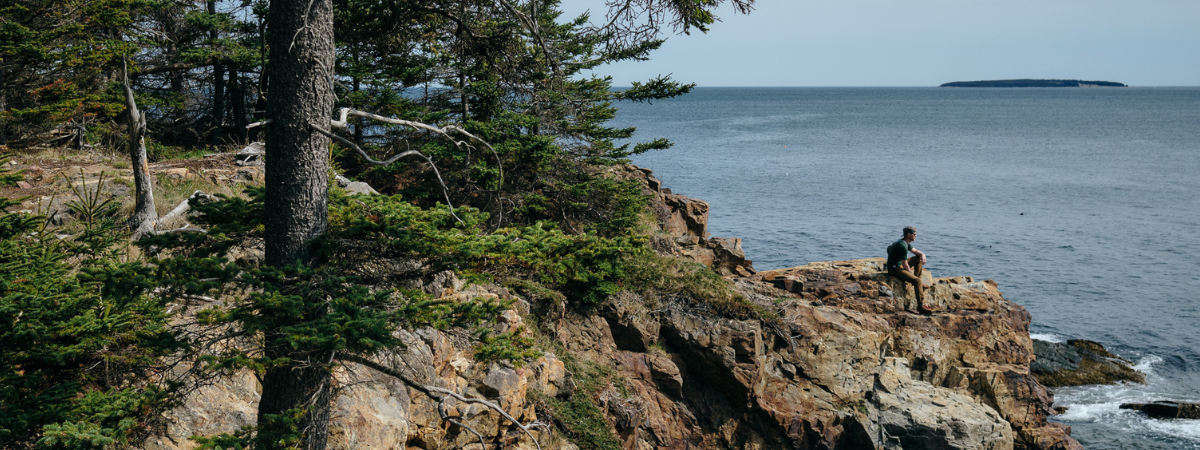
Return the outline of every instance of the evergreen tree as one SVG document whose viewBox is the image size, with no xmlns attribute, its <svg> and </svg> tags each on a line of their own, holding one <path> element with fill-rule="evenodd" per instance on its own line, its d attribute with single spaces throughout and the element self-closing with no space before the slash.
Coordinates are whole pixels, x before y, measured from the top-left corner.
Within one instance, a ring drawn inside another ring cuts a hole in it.
<svg viewBox="0 0 1200 450">
<path fill-rule="evenodd" d="M 311 241 L 328 230 L 327 208 L 328 140 L 313 128 L 325 129 L 333 109 L 332 80 L 335 57 L 333 6 L 330 0 L 296 1 L 272 2 L 268 16 L 268 43 L 272 53 L 266 70 L 269 78 L 267 149 L 268 166 L 264 207 L 267 263 L 277 269 L 312 263 Z M 549 88 L 565 91 L 566 75 L 562 75 L 562 62 L 542 34 L 542 16 L 548 9 L 535 2 L 515 4 L 501 0 L 499 7 L 490 3 L 458 3 L 456 9 L 438 7 L 436 2 L 421 7 L 454 23 L 455 35 L 465 44 L 477 45 L 479 60 L 459 59 L 460 118 L 487 120 L 499 114 L 503 91 L 492 91 L 508 80 L 517 86 L 527 79 L 501 78 L 499 62 L 524 59 L 530 54 L 518 50 L 536 48 L 544 58 L 532 73 L 557 73 L 562 77 L 549 83 Z M 323 448 L 328 418 L 328 372 L 320 366 L 292 363 L 269 369 L 263 381 L 263 398 L 259 408 L 261 428 L 266 420 L 300 410 L 298 419 L 306 432 L 300 441 L 303 448 Z M 674 14 L 683 30 L 707 25 L 714 20 L 709 10 L 720 2 L 704 1 L 644 5 L 653 14 Z M 637 57 L 654 46 L 652 37 L 622 36 L 619 30 L 599 30 L 594 39 L 628 39 L 629 45 L 611 44 L 607 57 Z M 482 71 L 475 89 L 484 111 L 472 113 L 466 84 L 468 63 Z M 266 353 L 285 360 L 293 359 L 294 343 L 286 339 L 275 341 L 268 337 Z M 310 316 L 284 315 L 282 326 L 300 326 L 320 320 L 328 311 L 318 306 Z M 260 428 L 260 445 L 278 441 L 263 440 L 264 430 Z M 645 90 L 635 88 L 633 98 Z M 550 13 L 545 20 L 551 20 L 558 15 Z M 471 17 L 483 18 L 475 24 Z M 557 101 L 568 102 L 574 98 L 564 98 Z M 625 7 L 637 6 L 631 0 Z"/>
<path fill-rule="evenodd" d="M 122 102 L 108 93 L 109 83 L 119 79 L 122 56 L 132 53 L 131 45 L 122 38 L 132 22 L 131 11 L 141 8 L 138 0 L 38 0 L 26 1 L 0 0 L 0 104 L 0 126 L 9 140 L 48 142 L 74 137 L 77 144 L 84 144 L 87 127 L 99 118 L 110 118 L 122 109 Z M 46 134 L 51 129 L 59 129 L 58 135 Z"/>
<path fill-rule="evenodd" d="M 171 385 L 150 383 L 161 358 L 174 351 L 174 341 L 168 331 L 166 306 L 146 295 L 149 285 L 140 267 L 115 263 L 112 252 L 96 252 L 115 240 L 112 217 L 98 217 L 75 241 L 62 241 L 46 230 L 46 217 L 0 211 L 0 447 L 5 448 L 51 448 L 96 449 L 136 445 L 160 424 L 157 413 L 171 405 Z M 74 272 L 66 259 L 83 258 L 87 263 L 81 272 Z M 4 210 L 17 203 L 0 198 L 0 210 Z M 7 173 L 0 180 L 12 182 Z"/>
<path fill-rule="evenodd" d="M 128 62 L 151 132 L 180 141 L 206 142 L 228 114 L 222 89 L 237 86 L 229 105 L 248 98 L 249 85 L 256 84 L 266 112 L 267 174 L 265 190 L 207 206 L 195 204 L 209 233 L 155 236 L 139 241 L 147 253 L 164 252 L 147 263 L 115 264 L 102 227 L 91 228 L 70 246 L 35 232 L 40 221 L 5 214 L 0 221 L 5 276 L 0 281 L 0 322 L 12 331 L 3 335 L 1 410 L 4 445 L 82 447 L 133 445 L 152 428 L 154 413 L 169 405 L 180 387 L 173 381 L 144 382 L 165 358 L 197 361 L 195 369 L 179 378 L 210 376 L 232 368 L 251 368 L 262 375 L 263 391 L 257 427 L 230 438 L 262 448 L 324 448 L 328 426 L 332 368 L 342 359 L 355 361 L 398 344 L 391 335 L 397 327 L 470 325 L 498 312 L 499 304 L 442 304 L 418 294 L 366 288 L 336 265 L 345 258 L 341 242 L 367 239 L 434 265 L 513 271 L 592 303 L 615 291 L 623 256 L 644 248 L 629 232 L 640 201 L 633 187 L 597 176 L 595 165 L 621 162 L 630 154 L 669 145 L 664 140 L 631 147 L 613 144 L 634 131 L 604 126 L 614 113 L 613 100 L 647 101 L 685 93 L 691 87 L 662 77 L 614 93 L 610 79 L 586 74 L 606 62 L 644 58 L 660 45 L 663 25 L 685 32 L 712 24 L 718 0 L 674 2 L 615 0 L 600 26 L 585 16 L 561 22 L 556 1 L 390 0 L 293 0 L 243 4 L 252 14 L 235 18 L 228 3 L 182 4 L 119 0 L 0 3 L 0 77 L 9 107 L 3 119 L 26 141 L 54 123 L 115 117 L 124 105 L 116 81 L 122 62 Z M 339 147 L 336 160 L 345 168 L 419 201 L 417 207 L 397 198 L 329 203 L 329 129 L 335 106 L 343 105 L 434 126 L 407 128 L 358 123 L 347 141 L 379 156 L 414 147 L 447 170 L 452 202 L 466 206 L 451 214 L 432 192 L 440 188 L 427 165 L 396 165 L 368 170 Z M 189 306 L 190 324 L 214 332 L 197 336 L 165 325 L 168 302 Z M 228 248 L 266 241 L 266 265 L 228 262 Z M 463 146 L 429 129 L 453 125 L 485 141 Z M 76 276 L 63 261 L 72 256 L 87 260 Z M 730 0 L 743 10 L 749 2 Z M 214 347 L 216 340 L 238 344 Z"/>
</svg>

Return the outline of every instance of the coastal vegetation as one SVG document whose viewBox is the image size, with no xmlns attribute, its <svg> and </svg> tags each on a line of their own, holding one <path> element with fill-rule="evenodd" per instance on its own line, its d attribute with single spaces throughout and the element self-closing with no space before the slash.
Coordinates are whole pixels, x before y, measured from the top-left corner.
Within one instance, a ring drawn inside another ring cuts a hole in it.
<svg viewBox="0 0 1200 450">
<path fill-rule="evenodd" d="M 1065 80 L 1055 79 L 1011 79 L 1009 80 L 960 81 L 945 83 L 939 87 L 1053 87 L 1127 87 L 1127 85 L 1118 82 L 1102 81 Z"/>
<path fill-rule="evenodd" d="M 602 20 L 562 17 L 557 2 L 389 1 L 198 2 L 40 0 L 0 5 L 0 145 L 27 163 L 51 153 L 68 160 L 131 161 L 135 180 L 136 195 L 111 198 L 113 183 L 80 181 L 68 208 L 56 208 L 53 199 L 35 211 L 7 198 L 0 205 L 0 448 L 135 448 L 170 425 L 165 413 L 206 384 L 241 370 L 252 370 L 263 390 L 256 423 L 236 433 L 192 437 L 203 448 L 326 448 L 335 369 L 350 362 L 372 366 L 429 395 L 453 396 L 379 366 L 373 357 L 404 346 L 396 332 L 426 327 L 458 330 L 477 343 L 476 359 L 518 365 L 541 354 L 529 334 L 495 332 L 489 327 L 514 301 L 485 297 L 450 300 L 405 284 L 448 272 L 473 282 L 498 284 L 528 298 L 543 298 L 569 308 L 588 308 L 623 290 L 661 291 L 717 275 L 658 261 L 647 241 L 647 196 L 635 182 L 606 175 L 605 167 L 624 163 L 631 154 L 670 147 L 666 140 L 617 145 L 635 130 L 605 126 L 619 101 L 652 101 L 687 93 L 693 86 L 661 76 L 619 91 L 590 70 L 615 61 L 646 59 L 669 32 L 706 31 L 720 2 L 613 2 Z M 238 149 L 255 140 L 265 140 L 266 178 L 230 195 L 189 194 L 186 225 L 169 229 L 153 201 L 147 163 Z M 568 401 L 548 400 L 548 415 L 594 410 L 596 390 L 588 386 Z M 742 302 L 726 286 L 672 292 L 735 309 Z M 347 197 L 332 180 L 341 176 L 365 182 L 387 195 Z M 404 261 L 408 270 L 384 274 L 370 268 L 380 261 Z M 0 182 L 19 196 L 23 174 L 5 172 Z M 750 0 L 730 0 L 739 12 L 749 12 Z M 629 274 L 655 273 L 642 283 Z M 584 442 L 613 442 L 599 435 Z"/>
</svg>

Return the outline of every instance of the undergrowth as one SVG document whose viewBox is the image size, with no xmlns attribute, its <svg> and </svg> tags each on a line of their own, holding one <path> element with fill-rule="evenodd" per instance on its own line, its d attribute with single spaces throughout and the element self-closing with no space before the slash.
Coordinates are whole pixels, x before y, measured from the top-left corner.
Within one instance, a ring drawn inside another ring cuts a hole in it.
<svg viewBox="0 0 1200 450">
<path fill-rule="evenodd" d="M 610 368 L 591 362 L 580 361 L 564 351 L 561 358 L 567 370 L 571 373 L 574 384 L 574 390 L 568 398 L 551 397 L 537 393 L 531 393 L 531 399 L 542 406 L 545 412 L 551 416 L 575 445 L 582 450 L 622 450 L 622 444 L 613 433 L 604 411 L 599 405 L 598 399 L 602 392 L 615 384 L 621 384 L 617 374 Z"/>
</svg>

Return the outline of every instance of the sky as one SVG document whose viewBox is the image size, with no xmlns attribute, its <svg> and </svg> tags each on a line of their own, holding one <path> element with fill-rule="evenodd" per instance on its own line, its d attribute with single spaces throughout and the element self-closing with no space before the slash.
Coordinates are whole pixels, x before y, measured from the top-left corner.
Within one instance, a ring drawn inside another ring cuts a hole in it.
<svg viewBox="0 0 1200 450">
<path fill-rule="evenodd" d="M 1019 78 L 1117 81 L 1133 86 L 1200 86 L 1200 0 L 758 0 L 751 15 L 738 15 L 727 7 L 717 10 L 722 22 L 711 25 L 709 33 L 673 36 L 647 62 L 624 62 L 599 68 L 597 74 L 613 76 L 615 87 L 665 74 L 702 86 L 935 86 L 946 82 Z M 590 9 L 594 19 L 602 19 L 605 9 L 600 0 L 564 0 L 561 8 L 571 16 Z"/>
</svg>

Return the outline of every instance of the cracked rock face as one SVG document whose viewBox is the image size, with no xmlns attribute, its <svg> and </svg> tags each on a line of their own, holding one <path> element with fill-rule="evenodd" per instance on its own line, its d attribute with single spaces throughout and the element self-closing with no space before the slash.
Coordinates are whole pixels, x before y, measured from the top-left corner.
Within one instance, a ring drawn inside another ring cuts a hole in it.
<svg viewBox="0 0 1200 450">
<path fill-rule="evenodd" d="M 874 417 L 867 417 L 874 448 L 894 449 L 969 448 L 975 449 L 1008 450 L 1013 448 L 1013 433 L 1008 423 L 993 409 L 981 406 L 970 397 L 954 390 L 934 386 L 926 382 L 911 379 L 907 360 L 900 358 L 887 358 L 880 368 L 875 388 L 868 395 L 868 412 L 874 412 Z"/>
<path fill-rule="evenodd" d="M 905 298 L 883 294 L 892 283 L 877 271 L 878 259 L 813 264 L 730 280 L 748 299 L 777 318 L 737 320 L 712 314 L 705 305 L 674 301 L 650 306 L 633 294 L 614 295 L 608 303 L 587 311 L 560 310 L 559 317 L 539 317 L 543 330 L 576 359 L 609 368 L 622 383 L 601 390 L 595 397 L 613 434 L 629 449 L 735 448 L 739 449 L 906 448 L 965 449 L 1081 449 L 1066 427 L 1048 422 L 1053 398 L 1028 370 L 1034 358 L 1027 311 L 1003 298 L 993 283 L 962 278 L 932 278 L 937 307 L 933 315 L 917 315 L 904 310 Z M 563 362 L 551 354 L 520 367 L 475 363 L 470 342 L 431 329 L 403 333 L 409 346 L 386 360 L 416 379 L 472 397 L 488 398 L 523 421 L 551 420 L 528 399 L 529 392 L 562 397 L 579 395 Z M 478 442 L 474 436 L 441 420 L 435 401 L 387 377 L 353 364 L 336 374 L 342 390 L 335 402 L 330 448 L 452 448 Z M 167 438 L 152 440 L 149 449 L 188 448 L 188 434 L 227 432 L 253 422 L 257 393 L 253 376 L 243 374 L 197 392 L 179 412 Z M 446 410 L 471 424 L 491 443 L 521 449 L 533 448 L 533 443 L 501 416 L 479 405 L 449 402 Z M 537 432 L 543 448 L 576 448 L 559 432 Z M 506 311 L 501 328 L 522 320 L 525 310 Z M 800 287 L 791 292 L 774 287 L 778 278 L 790 278 Z"/>
<path fill-rule="evenodd" d="M 498 326 L 512 329 L 524 322 L 539 324 L 543 335 L 577 361 L 601 367 L 616 381 L 594 393 L 592 399 L 624 449 L 919 449 L 1082 450 L 1065 426 L 1047 421 L 1054 398 L 1029 371 L 1035 352 L 1028 333 L 1030 314 L 1002 297 L 995 282 L 967 277 L 936 278 L 926 270 L 928 316 L 908 312 L 916 303 L 906 286 L 883 272 L 883 259 L 824 262 L 754 274 L 735 240 L 706 239 L 707 206 L 666 192 L 646 170 L 632 169 L 658 196 L 660 227 L 675 233 L 652 244 L 661 252 L 700 260 L 724 275 L 763 315 L 764 319 L 722 317 L 704 303 L 672 298 L 652 304 L 628 292 L 611 297 L 606 304 L 586 309 L 564 308 L 562 304 L 529 305 L 539 316 L 532 320 L 524 307 L 506 312 Z M 404 332 L 408 347 L 387 359 L 415 379 L 471 397 L 487 397 L 522 421 L 554 421 L 526 397 L 531 393 L 560 398 L 593 394 L 577 388 L 564 361 L 549 354 L 520 368 L 476 363 L 469 341 L 431 330 Z M 479 445 L 474 436 L 440 419 L 437 403 L 418 392 L 361 367 L 350 365 L 336 375 L 343 389 L 336 402 L 330 449 L 459 448 Z M 167 431 L 172 439 L 157 439 L 147 447 L 157 449 L 189 448 L 188 434 L 228 432 L 253 421 L 257 397 L 252 376 L 239 376 L 197 392 L 177 414 L 179 421 Z M 531 450 L 535 445 L 503 417 L 476 404 L 448 402 L 445 408 L 484 435 L 490 446 Z M 545 449 L 577 449 L 560 431 L 535 432 Z M 431 287 L 454 292 L 462 287 L 437 284 Z M 718 259 L 715 247 L 725 248 L 730 254 Z M 490 294 L 509 299 L 508 292 Z"/>
</svg>

